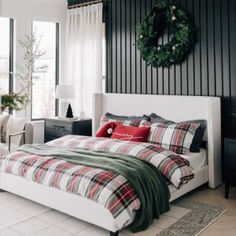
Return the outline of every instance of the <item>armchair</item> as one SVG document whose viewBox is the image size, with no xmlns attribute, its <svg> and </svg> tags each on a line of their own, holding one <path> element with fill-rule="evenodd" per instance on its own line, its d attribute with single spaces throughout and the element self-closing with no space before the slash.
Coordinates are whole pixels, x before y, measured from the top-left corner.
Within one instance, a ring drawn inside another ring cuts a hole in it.
<svg viewBox="0 0 236 236">
<path fill-rule="evenodd" d="M 25 136 L 26 132 L 24 129 L 23 131 L 15 133 L 9 134 L 8 147 L 9 154 L 11 151 L 11 143 L 12 137 L 18 136 L 22 136 L 22 141 L 23 139 L 22 144 L 25 144 Z"/>
<path fill-rule="evenodd" d="M 0 131 L 2 138 L 0 145 L 0 156 L 6 155 L 14 151 L 20 146 L 22 140 L 23 145 L 25 142 L 25 127 L 26 119 L 24 118 L 15 118 L 11 116 L 8 116 L 6 122 L 5 127 L 0 127 Z"/>
</svg>

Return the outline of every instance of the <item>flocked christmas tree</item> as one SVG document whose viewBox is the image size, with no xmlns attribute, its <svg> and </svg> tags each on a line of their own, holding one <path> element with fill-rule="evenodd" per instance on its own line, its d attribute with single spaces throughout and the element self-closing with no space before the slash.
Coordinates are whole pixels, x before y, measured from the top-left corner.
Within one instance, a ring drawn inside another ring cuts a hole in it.
<svg viewBox="0 0 236 236">
<path fill-rule="evenodd" d="M 72 108 L 70 103 L 68 106 L 66 117 L 67 118 L 73 118 L 73 113 Z"/>
</svg>

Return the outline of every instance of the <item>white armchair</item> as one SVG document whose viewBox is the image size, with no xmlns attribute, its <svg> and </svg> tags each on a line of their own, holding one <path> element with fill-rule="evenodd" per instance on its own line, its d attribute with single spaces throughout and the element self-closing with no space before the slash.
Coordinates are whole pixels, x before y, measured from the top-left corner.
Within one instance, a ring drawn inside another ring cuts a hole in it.
<svg viewBox="0 0 236 236">
<path fill-rule="evenodd" d="M 26 119 L 24 118 L 14 118 L 13 116 L 4 114 L 5 115 L 0 115 L 0 132 L 1 136 L 0 149 L 0 156 L 5 155 L 14 151 L 20 146 L 20 145 L 22 139 L 24 144 L 25 140 L 25 133 L 24 126 L 25 128 Z"/>
</svg>

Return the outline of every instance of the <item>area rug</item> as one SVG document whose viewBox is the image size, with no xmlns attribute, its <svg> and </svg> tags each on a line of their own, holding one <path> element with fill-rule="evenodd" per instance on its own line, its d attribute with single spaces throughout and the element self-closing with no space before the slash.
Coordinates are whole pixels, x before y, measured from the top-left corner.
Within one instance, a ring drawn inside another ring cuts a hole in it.
<svg viewBox="0 0 236 236">
<path fill-rule="evenodd" d="M 167 228 L 163 229 L 160 233 L 157 234 L 157 236 L 196 236 L 198 235 L 214 222 L 228 210 L 226 209 L 222 209 L 222 208 L 207 204 L 199 202 L 194 201 L 190 201 L 186 199 L 173 203 L 172 205 L 176 206 L 190 210 L 190 211 L 176 222 Z"/>
</svg>

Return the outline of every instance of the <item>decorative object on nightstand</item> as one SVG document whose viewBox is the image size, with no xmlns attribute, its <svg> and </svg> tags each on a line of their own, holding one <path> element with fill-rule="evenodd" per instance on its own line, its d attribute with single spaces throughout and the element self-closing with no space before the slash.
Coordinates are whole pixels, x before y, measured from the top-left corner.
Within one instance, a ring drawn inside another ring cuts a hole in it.
<svg viewBox="0 0 236 236">
<path fill-rule="evenodd" d="M 45 119 L 45 142 L 47 142 L 60 137 L 71 134 L 78 135 L 91 136 L 92 134 L 92 119 L 79 119 L 75 120 L 71 119 L 64 119 L 64 120 L 57 118 L 49 118 Z"/>
<path fill-rule="evenodd" d="M 224 141 L 224 161 L 225 179 L 225 198 L 228 198 L 229 196 L 229 190 L 230 186 L 236 186 L 236 137 L 232 138 L 225 138 Z"/>
<path fill-rule="evenodd" d="M 57 85 L 56 92 L 56 98 L 59 99 L 64 99 L 64 104 L 67 103 L 67 99 L 74 99 L 75 97 L 75 93 L 73 85 Z M 73 113 L 70 102 L 68 105 L 66 116 L 66 118 L 73 118 Z"/>
</svg>

